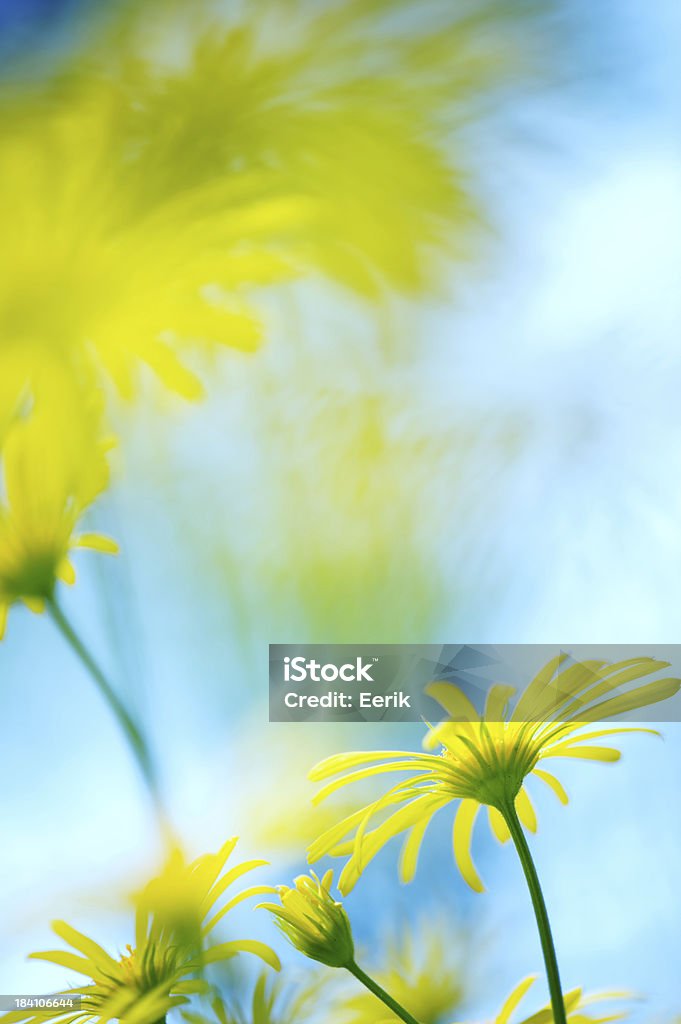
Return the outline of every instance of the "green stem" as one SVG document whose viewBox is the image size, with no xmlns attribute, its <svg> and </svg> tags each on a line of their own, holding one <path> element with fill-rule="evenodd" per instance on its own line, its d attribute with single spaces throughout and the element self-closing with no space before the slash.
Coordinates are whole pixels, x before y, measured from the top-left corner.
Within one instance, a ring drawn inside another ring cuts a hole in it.
<svg viewBox="0 0 681 1024">
<path fill-rule="evenodd" d="M 540 938 L 550 993 L 554 1024 L 566 1024 L 566 1015 L 557 959 L 546 905 L 536 870 L 527 841 L 513 802 L 509 801 L 507 805 L 500 809 L 507 824 L 520 859 L 530 893 Z"/>
<path fill-rule="evenodd" d="M 128 742 L 161 820 L 165 820 L 161 802 L 154 764 L 146 741 L 140 729 L 137 725 L 94 658 L 71 625 L 56 599 L 52 598 L 47 603 L 47 607 L 56 625 L 64 638 L 86 668 L 112 711 Z"/>
<path fill-rule="evenodd" d="M 395 1013 L 400 1019 L 408 1024 L 420 1024 L 417 1020 L 370 977 L 353 961 L 347 968 L 363 985 Z"/>
</svg>

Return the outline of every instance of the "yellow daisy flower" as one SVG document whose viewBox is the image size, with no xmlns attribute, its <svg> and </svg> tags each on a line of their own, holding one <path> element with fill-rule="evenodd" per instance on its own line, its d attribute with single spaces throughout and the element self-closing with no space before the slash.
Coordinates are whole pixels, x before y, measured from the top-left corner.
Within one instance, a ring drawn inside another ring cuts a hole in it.
<svg viewBox="0 0 681 1024">
<path fill-rule="evenodd" d="M 43 401 L 28 417 L 16 420 L 10 428 L 1 454 L 4 493 L 0 501 L 0 638 L 4 634 L 9 607 L 20 600 L 34 611 L 41 612 L 52 598 L 58 579 L 70 584 L 75 581 L 75 571 L 69 556 L 73 549 L 88 548 L 107 553 L 116 553 L 116 542 L 97 533 L 76 531 L 80 517 L 108 483 L 107 444 L 98 437 L 96 417 L 82 415 L 68 403 Z"/>
<path fill-rule="evenodd" d="M 510 828 L 518 818 L 529 831 L 536 830 L 536 815 L 524 782 L 530 775 L 539 779 L 565 804 L 568 798 L 560 781 L 538 764 L 560 756 L 612 763 L 620 758 L 618 750 L 591 742 L 613 734 L 644 730 L 620 726 L 592 730 L 588 725 L 664 700 L 679 691 L 681 680 L 665 677 L 631 690 L 629 684 L 668 665 L 645 656 L 611 664 L 597 660 L 563 667 L 567 654 L 552 659 L 535 678 L 518 701 L 509 720 L 504 717 L 514 688 L 497 684 L 490 690 L 483 716 L 453 683 L 432 682 L 426 691 L 442 705 L 450 717 L 429 731 L 423 744 L 427 750 L 441 744 L 441 754 L 388 751 L 377 751 L 337 754 L 323 761 L 310 771 L 311 780 L 322 781 L 339 775 L 314 797 L 318 802 L 350 783 L 387 773 L 412 773 L 380 797 L 359 808 L 323 834 L 308 849 L 310 863 L 327 854 L 350 857 L 339 879 L 339 890 L 347 895 L 374 856 L 396 835 L 407 832 L 399 869 L 402 881 L 410 882 L 415 872 L 419 850 L 428 825 L 436 812 L 454 801 L 459 801 L 453 829 L 454 858 L 466 882 L 476 891 L 484 890 L 470 852 L 473 827 L 482 805 L 487 806 L 490 829 L 502 843 L 511 838 Z M 368 827 L 394 806 L 399 807 L 373 828 Z"/>
<path fill-rule="evenodd" d="M 214 4 L 195 1 L 190 25 L 182 12 L 147 4 L 122 4 L 102 23 L 90 22 L 84 51 L 28 89 L 3 88 L 3 150 L 0 156 L 0 217 L 6 242 L 0 278 L 0 360 L 20 352 L 31 372 L 51 357 L 87 379 L 103 367 L 124 394 L 133 392 L 143 363 L 169 388 L 187 397 L 198 397 L 202 386 L 185 355 L 198 342 L 213 353 L 218 346 L 249 350 L 258 345 L 267 311 L 258 291 L 304 273 L 329 278 L 374 301 L 392 290 L 415 296 L 445 284 L 447 260 L 469 260 L 477 251 L 483 218 L 469 181 L 468 148 L 451 146 L 451 135 L 478 113 L 480 98 L 526 72 L 532 50 L 501 3 L 486 3 L 475 17 L 436 3 L 435 27 L 405 34 L 393 25 L 402 3 L 340 6 L 331 12 L 317 5 L 278 3 L 245 5 L 219 25 Z M 181 37 L 184 60 L 173 61 L 148 41 Z"/>
<path fill-rule="evenodd" d="M 566 1020 L 572 1024 L 607 1024 L 624 1019 L 628 1014 L 626 1010 L 606 1011 L 592 1009 L 597 1003 L 610 1003 L 631 998 L 630 993 L 624 992 L 607 992 L 585 995 L 580 987 L 567 993 L 564 998 Z M 505 1001 L 501 1009 L 495 1018 L 493 1024 L 511 1024 L 511 1020 L 520 1003 L 537 979 L 536 974 L 526 978 L 516 986 Z M 553 1024 L 553 1014 L 550 1003 L 535 1013 L 518 1021 L 518 1024 Z"/>
<path fill-rule="evenodd" d="M 255 886 L 240 892 L 216 910 L 216 905 L 231 885 L 247 872 L 267 862 L 250 860 L 223 872 L 237 841 L 232 837 L 217 853 L 205 855 L 188 864 L 176 853 L 162 874 L 147 886 L 138 901 L 135 925 L 135 947 L 128 946 L 122 955 L 112 956 L 96 942 L 62 921 L 53 923 L 53 930 L 71 948 L 31 954 L 33 958 L 43 960 L 79 973 L 89 980 L 63 992 L 66 997 L 81 996 L 81 1009 L 59 1008 L 51 1015 L 43 1011 L 13 1011 L 0 1018 L 4 1024 L 36 1024 L 50 1020 L 61 1023 L 119 1020 L 123 1024 L 158 1024 L 171 1009 L 188 1002 L 190 996 L 208 992 L 209 987 L 201 975 L 205 966 L 229 960 L 241 951 L 254 954 L 278 971 L 280 965 L 276 954 L 265 944 L 251 940 L 239 940 L 210 945 L 207 940 L 215 927 L 231 909 L 246 898 L 270 888 Z"/>
</svg>

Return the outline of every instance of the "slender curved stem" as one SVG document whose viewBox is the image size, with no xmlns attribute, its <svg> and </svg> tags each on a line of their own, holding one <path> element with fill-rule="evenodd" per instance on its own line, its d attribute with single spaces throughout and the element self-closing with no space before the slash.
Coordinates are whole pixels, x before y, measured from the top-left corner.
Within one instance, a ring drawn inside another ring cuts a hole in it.
<svg viewBox="0 0 681 1024">
<path fill-rule="evenodd" d="M 54 622 L 64 638 L 86 668 L 109 706 L 122 730 L 131 749 L 160 819 L 165 820 L 154 763 L 145 737 L 95 659 L 78 635 L 54 597 L 47 602 L 47 607 Z"/>
<path fill-rule="evenodd" d="M 500 808 L 510 832 L 521 862 L 529 890 L 534 910 L 542 948 L 551 1000 L 554 1024 L 566 1024 L 566 1015 L 557 959 L 546 905 L 536 870 L 527 841 L 513 802 L 509 802 L 507 806 Z"/>
<path fill-rule="evenodd" d="M 363 985 L 395 1013 L 400 1019 L 408 1024 L 420 1024 L 417 1020 L 370 977 L 353 961 L 347 968 Z"/>
</svg>

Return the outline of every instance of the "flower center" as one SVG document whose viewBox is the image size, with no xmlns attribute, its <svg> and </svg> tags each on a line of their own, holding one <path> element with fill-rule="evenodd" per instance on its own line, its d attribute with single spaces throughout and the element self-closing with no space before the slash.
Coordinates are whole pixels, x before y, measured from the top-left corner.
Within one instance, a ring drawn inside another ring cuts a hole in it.
<svg viewBox="0 0 681 1024">
<path fill-rule="evenodd" d="M 536 763 L 538 750 L 529 737 L 505 723 L 480 723 L 475 730 L 471 728 L 447 740 L 441 752 L 443 758 L 454 766 L 457 779 L 453 783 L 458 797 L 471 798 L 480 803 L 500 808 L 515 800 L 523 784 L 524 779 Z"/>
<path fill-rule="evenodd" d="M 136 958 L 135 952 L 131 946 L 127 944 L 126 948 L 129 954 L 121 956 L 120 961 L 125 980 L 125 984 L 133 984 L 136 980 L 135 964 Z"/>
</svg>

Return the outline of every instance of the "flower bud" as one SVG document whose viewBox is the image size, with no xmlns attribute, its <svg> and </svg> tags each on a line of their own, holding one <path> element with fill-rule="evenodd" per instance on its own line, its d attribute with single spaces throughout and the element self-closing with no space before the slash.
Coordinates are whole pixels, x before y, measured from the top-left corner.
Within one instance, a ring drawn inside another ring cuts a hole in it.
<svg viewBox="0 0 681 1024">
<path fill-rule="evenodd" d="M 281 906 L 270 904 L 264 905 L 275 917 L 281 930 L 295 948 L 309 958 L 331 967 L 344 968 L 354 961 L 354 945 L 350 922 L 342 904 L 331 896 L 330 889 L 333 882 L 333 871 L 329 870 L 320 880 L 314 872 L 296 878 L 293 887 L 278 886 L 277 891 L 281 900 Z"/>
</svg>

